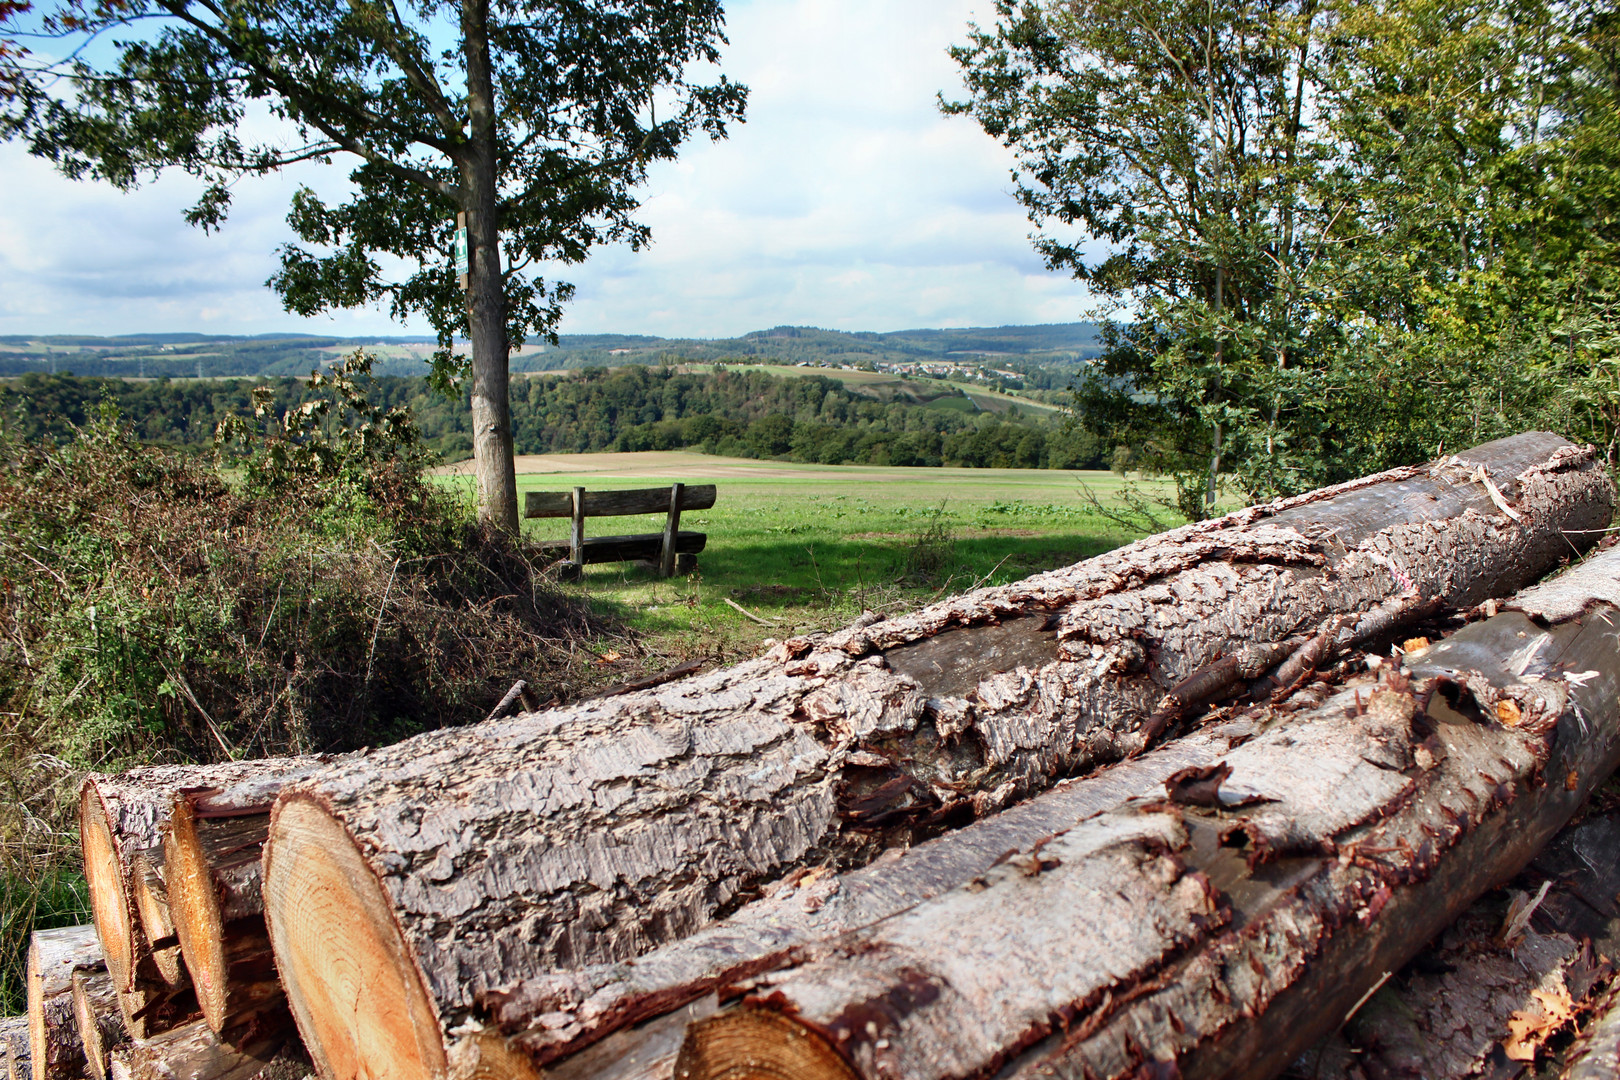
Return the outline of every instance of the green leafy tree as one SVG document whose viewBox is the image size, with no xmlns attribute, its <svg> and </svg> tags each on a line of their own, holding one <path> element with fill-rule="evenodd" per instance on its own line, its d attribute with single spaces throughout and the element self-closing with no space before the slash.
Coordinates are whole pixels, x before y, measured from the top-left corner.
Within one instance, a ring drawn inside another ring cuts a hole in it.
<svg viewBox="0 0 1620 1080">
<path fill-rule="evenodd" d="M 1539 425 L 1609 446 L 1620 256 L 1620 79 L 1617 15 L 1604 4 L 1399 0 L 1347 5 L 1335 24 L 1328 52 L 1336 75 L 1321 103 L 1344 162 L 1329 181 L 1343 196 L 1355 233 L 1367 238 L 1341 268 L 1344 308 L 1363 379 L 1376 388 L 1356 402 L 1378 456 L 1413 457 Z"/>
<path fill-rule="evenodd" d="M 509 350 L 535 334 L 551 337 L 572 287 L 534 273 L 541 262 L 580 262 L 596 244 L 620 240 L 638 248 L 650 239 L 632 191 L 655 160 L 674 158 L 683 142 L 700 131 L 718 140 L 743 114 L 747 90 L 722 76 L 706 86 L 687 79 L 689 65 L 717 61 L 724 25 L 720 0 L 366 0 L 332 4 L 295 0 L 60 0 L 42 14 L 44 29 L 75 48 L 66 59 L 51 63 L 11 50 L 1 56 L 0 134 L 20 139 L 71 177 L 101 178 L 125 189 L 165 169 L 184 169 L 207 184 L 187 220 L 209 230 L 222 224 L 235 180 L 305 161 L 353 160 L 347 197 L 330 204 L 305 187 L 293 199 L 289 221 L 300 241 L 281 249 L 281 268 L 269 283 L 297 314 L 386 302 L 396 317 L 422 313 L 437 331 L 436 379 L 447 389 L 466 372 L 450 349 L 458 334 L 469 338 L 473 432 L 481 516 L 514 531 L 518 522 L 508 395 Z M 467 219 L 470 273 L 463 293 L 452 257 L 457 213 Z M 255 141 L 245 120 L 259 108 L 281 119 L 286 135 Z"/>
<path fill-rule="evenodd" d="M 1313 266 L 1328 248 L 1336 226 L 1334 209 L 1310 197 L 1323 149 L 1307 122 L 1323 16 L 1315 0 L 999 0 L 993 28 L 971 27 L 968 44 L 952 49 L 971 96 L 942 105 L 948 113 L 969 115 L 1016 153 L 1015 192 L 1040 230 L 1035 243 L 1051 268 L 1072 272 L 1093 290 L 1136 308 L 1135 325 L 1113 328 L 1102 370 L 1111 377 L 1089 381 L 1080 398 L 1084 423 L 1141 444 L 1148 463 L 1178 476 L 1183 511 L 1200 517 L 1214 504 L 1218 477 L 1237 463 L 1254 489 L 1279 490 L 1302 486 L 1311 445 L 1293 445 L 1312 433 L 1310 375 L 1330 326 L 1315 316 Z"/>
</svg>

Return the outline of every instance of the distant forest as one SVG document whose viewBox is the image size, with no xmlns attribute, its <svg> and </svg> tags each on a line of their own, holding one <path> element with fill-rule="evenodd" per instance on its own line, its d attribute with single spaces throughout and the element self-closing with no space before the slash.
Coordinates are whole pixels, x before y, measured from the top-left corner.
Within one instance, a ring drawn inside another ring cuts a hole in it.
<svg viewBox="0 0 1620 1080">
<path fill-rule="evenodd" d="M 873 400 L 823 376 L 785 378 L 757 371 L 722 370 L 699 374 L 635 365 L 616 368 L 590 368 L 567 377 L 543 376 L 514 380 L 511 402 L 516 453 L 689 449 L 721 455 L 838 464 L 1036 468 L 1100 468 L 1109 466 L 1116 449 L 1097 436 L 1055 419 L 981 412 L 965 397 L 945 397 L 925 405 Z M 254 385 L 272 385 L 278 413 L 296 407 L 310 395 L 302 379 L 213 381 L 132 380 L 31 374 L 0 385 L 0 423 L 19 436 L 63 439 L 106 406 L 114 407 L 141 440 L 202 450 L 212 446 L 214 428 L 226 414 L 251 414 L 250 391 Z M 455 400 L 435 392 L 422 377 L 381 377 L 370 381 L 369 396 L 383 406 L 408 405 L 427 443 L 451 461 L 471 454 L 470 407 L 465 394 Z"/>
<path fill-rule="evenodd" d="M 562 335 L 556 345 L 533 344 L 512 356 L 511 371 L 528 372 L 644 364 L 744 361 L 777 364 L 885 364 L 953 360 L 1014 367 L 1032 377 L 1031 388 L 1065 386 L 1063 371 L 1101 353 L 1098 330 L 1090 322 L 1036 326 L 853 333 L 806 327 L 778 327 L 727 339 L 673 339 L 636 335 Z M 302 335 L 221 336 L 177 333 L 107 337 L 75 335 L 0 335 L 0 376 L 31 374 L 167 378 L 301 375 L 360 345 L 377 354 L 378 375 L 425 375 L 432 339 L 419 337 L 349 338 Z"/>
</svg>

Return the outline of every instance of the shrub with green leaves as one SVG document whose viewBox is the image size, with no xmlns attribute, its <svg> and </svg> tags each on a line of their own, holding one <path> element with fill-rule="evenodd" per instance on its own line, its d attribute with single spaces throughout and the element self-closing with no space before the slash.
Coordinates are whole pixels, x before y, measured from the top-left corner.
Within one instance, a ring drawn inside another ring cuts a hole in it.
<svg viewBox="0 0 1620 1080">
<path fill-rule="evenodd" d="M 200 458 L 138 443 L 109 405 L 68 442 L 25 442 L 0 429 L 0 728 L 8 751 L 0 759 L 0 780 L 10 789 L 0 819 L 0 1008 L 14 1003 L 20 955 L 37 918 L 78 917 L 72 886 L 77 861 L 69 814 L 81 774 L 143 764 L 345 749 L 386 742 L 429 728 L 480 720 L 518 677 L 546 696 L 565 676 L 573 640 L 598 629 L 582 609 L 549 586 L 523 542 L 477 523 L 469 509 L 420 475 L 426 456 L 406 415 L 381 414 L 364 403 L 364 357 L 312 381 L 322 400 L 290 417 L 265 411 L 224 431 L 220 451 L 241 477 L 233 481 Z"/>
</svg>

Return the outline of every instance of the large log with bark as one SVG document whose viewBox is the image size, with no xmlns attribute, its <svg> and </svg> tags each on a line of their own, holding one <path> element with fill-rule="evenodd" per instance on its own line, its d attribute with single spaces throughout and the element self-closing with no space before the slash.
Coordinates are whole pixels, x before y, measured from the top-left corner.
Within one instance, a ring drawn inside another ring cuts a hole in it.
<svg viewBox="0 0 1620 1080">
<path fill-rule="evenodd" d="M 25 976 L 27 1004 L 29 1055 L 33 1080 L 75 1080 L 86 1075 L 86 1065 L 73 1008 L 72 988 L 74 972 L 83 968 L 96 969 L 104 966 L 102 952 L 94 927 L 82 926 L 36 931 L 31 936 Z"/>
<path fill-rule="evenodd" d="M 1378 679 L 1350 685 L 1319 709 L 1283 718 L 1209 767 L 1170 778 L 1163 799 L 1132 801 L 1013 856 L 982 879 L 847 936 L 802 950 L 789 964 L 738 987 L 740 1003 L 692 1026 L 675 1070 L 678 1078 L 777 1077 L 1264 1077 L 1276 1075 L 1485 890 L 1519 872 L 1620 762 L 1620 549 L 1612 549 L 1555 581 L 1519 595 L 1502 615 L 1466 628 Z"/>
<path fill-rule="evenodd" d="M 168 895 L 178 937 L 202 1012 L 216 1034 L 229 1033 L 229 1038 L 255 1040 L 289 1029 L 292 1023 L 275 966 L 263 914 L 261 857 L 273 801 L 283 786 L 339 759 L 321 757 L 308 759 L 300 767 L 263 774 L 220 787 L 191 787 L 178 792 L 164 836 L 164 859 L 168 873 Z"/>
<path fill-rule="evenodd" d="M 1367 999 L 1343 1027 L 1302 1054 L 1283 1075 L 1290 1080 L 1514 1080 L 1522 1076 L 1564 1075 L 1589 1059 L 1612 1053 L 1602 1020 L 1616 991 L 1614 958 L 1620 957 L 1620 812 L 1611 810 L 1584 815 L 1559 833 L 1507 887 L 1488 892 Z M 1599 1076 L 1620 1076 L 1620 1063 L 1610 1063 Z"/>
<path fill-rule="evenodd" d="M 196 766 L 153 766 L 115 775 L 91 775 L 81 788 L 79 814 L 80 839 L 95 926 L 132 1036 L 140 1039 L 190 1019 L 198 1013 L 167 907 L 161 839 L 176 796 L 182 789 L 218 787 L 304 767 L 308 759 L 277 758 Z M 142 917 L 143 906 L 156 925 L 148 927 Z"/>
<path fill-rule="evenodd" d="M 713 1012 L 715 992 L 784 963 L 799 948 L 881 920 L 964 884 L 993 869 L 1008 852 L 1026 848 L 1131 798 L 1162 792 L 1163 781 L 1180 771 L 1205 767 L 1256 733 L 1254 722 L 1246 718 L 1211 725 L 1148 754 L 1114 765 L 1084 780 L 1063 782 L 1044 794 L 911 848 L 896 848 L 870 865 L 839 875 L 824 866 L 790 876 L 730 916 L 680 940 L 625 962 L 593 965 L 527 981 L 510 991 L 491 991 L 482 997 L 494 1039 L 505 1029 L 526 1057 L 557 1078 L 667 1076 L 689 1020 Z M 1289 702 L 1319 704 L 1321 697 L 1304 691 Z M 544 1026 L 528 1026 L 534 1015 L 547 1016 Z"/>
<path fill-rule="evenodd" d="M 758 660 L 648 691 L 411 739 L 287 787 L 276 804 L 265 859 L 265 904 L 275 955 L 305 1042 L 325 1074 L 463 1075 L 508 1046 L 482 1037 L 483 998 L 494 991 L 522 1000 L 524 983 L 582 964 L 620 960 L 691 933 L 793 869 L 825 862 L 847 868 L 1142 748 L 1144 729 L 1285 665 L 1446 606 L 1466 607 L 1537 578 L 1612 516 L 1613 488 L 1590 454 L 1548 434 L 1492 443 L 1461 456 L 1176 530 L 1090 561 L 816 639 L 790 640 Z"/>
</svg>

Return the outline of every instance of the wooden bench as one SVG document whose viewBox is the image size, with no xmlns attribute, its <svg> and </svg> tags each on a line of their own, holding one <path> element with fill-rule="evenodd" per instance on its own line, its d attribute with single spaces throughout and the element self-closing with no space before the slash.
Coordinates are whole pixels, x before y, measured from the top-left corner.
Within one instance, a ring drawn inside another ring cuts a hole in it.
<svg viewBox="0 0 1620 1080">
<path fill-rule="evenodd" d="M 585 565 L 592 563 L 636 560 L 648 562 L 664 577 L 692 572 L 696 565 L 696 555 L 706 547 L 706 533 L 679 530 L 681 512 L 711 508 L 716 502 L 716 486 L 675 483 L 667 488 L 597 491 L 575 486 L 572 491 L 527 492 L 525 506 L 525 518 L 572 518 L 570 540 L 542 543 L 541 550 L 569 555 L 560 575 L 565 579 L 577 578 Z M 585 518 L 653 513 L 667 514 L 662 533 L 584 538 Z"/>
</svg>

